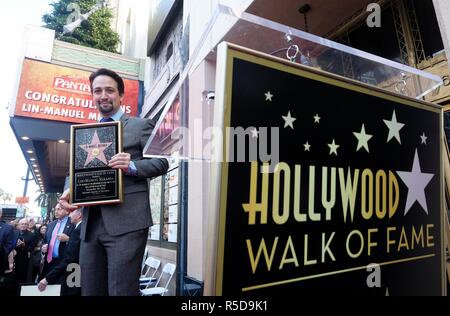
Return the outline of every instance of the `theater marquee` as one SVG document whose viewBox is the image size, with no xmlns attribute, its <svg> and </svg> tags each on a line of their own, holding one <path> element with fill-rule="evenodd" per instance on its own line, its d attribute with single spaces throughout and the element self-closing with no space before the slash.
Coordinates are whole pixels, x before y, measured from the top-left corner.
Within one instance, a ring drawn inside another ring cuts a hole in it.
<svg viewBox="0 0 450 316">
<path fill-rule="evenodd" d="M 14 116 L 20 116 L 57 121 L 79 123 L 92 123 L 97 121 L 99 113 L 92 101 L 90 89 L 89 78 L 90 72 L 31 60 L 25 59 L 23 63 L 21 78 L 16 101 Z M 125 113 L 131 116 L 136 116 L 138 112 L 139 82 L 135 80 L 124 79 L 125 89 L 125 94 L 122 107 Z"/>
<path fill-rule="evenodd" d="M 335 76 L 234 47 L 221 46 L 218 59 L 218 80 L 223 80 L 216 90 L 218 111 L 224 111 L 223 126 L 234 132 L 222 148 L 234 149 L 226 152 L 218 178 L 221 185 L 218 197 L 220 207 L 214 294 L 220 295 L 304 293 L 326 295 L 340 294 L 379 295 L 440 295 L 445 293 L 442 228 L 441 119 L 441 109 L 434 105 L 391 94 Z M 247 144 L 257 144 L 256 159 L 237 160 L 240 150 L 237 130 L 246 131 Z"/>
</svg>

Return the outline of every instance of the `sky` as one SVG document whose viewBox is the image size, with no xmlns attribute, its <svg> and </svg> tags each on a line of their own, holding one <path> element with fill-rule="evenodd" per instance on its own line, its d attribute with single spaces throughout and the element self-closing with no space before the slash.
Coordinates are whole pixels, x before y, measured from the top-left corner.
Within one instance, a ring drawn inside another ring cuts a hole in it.
<svg viewBox="0 0 450 316">
<path fill-rule="evenodd" d="M 27 24 L 42 26 L 42 15 L 52 10 L 49 4 L 54 1 L 48 0 L 0 0 L 0 27 L 2 46 L 2 50 L 0 53 L 0 69 L 2 73 L 0 77 L 0 179 L 0 188 L 13 195 L 13 200 L 7 203 L 14 203 L 16 196 L 22 196 L 25 182 L 20 178 L 25 177 L 27 169 L 27 164 L 9 124 L 9 120 L 8 105 L 13 98 L 15 81 L 19 75 L 17 71 L 23 36 L 23 27 Z M 40 210 L 34 202 L 37 195 L 38 187 L 34 181 L 30 181 L 28 187 L 27 196 L 31 197 L 28 206 L 32 212 L 33 217 L 39 215 Z"/>
</svg>

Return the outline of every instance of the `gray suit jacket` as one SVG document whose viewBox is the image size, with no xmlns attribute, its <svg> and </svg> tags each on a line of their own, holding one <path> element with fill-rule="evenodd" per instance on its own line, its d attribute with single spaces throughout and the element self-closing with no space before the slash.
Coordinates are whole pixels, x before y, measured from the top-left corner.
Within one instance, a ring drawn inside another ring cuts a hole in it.
<svg viewBox="0 0 450 316">
<path fill-rule="evenodd" d="M 124 114 L 121 119 L 123 126 L 123 151 L 130 154 L 138 172 L 137 176 L 129 176 L 124 174 L 124 203 L 105 205 L 100 206 L 103 221 L 107 232 L 113 236 L 118 236 L 127 233 L 147 228 L 152 225 L 152 220 L 150 211 L 149 198 L 147 179 L 165 174 L 168 169 L 168 161 L 165 159 L 158 159 L 154 158 L 150 159 L 143 158 L 142 153 L 148 139 L 154 127 L 154 123 L 148 119 L 130 117 Z M 86 228 L 89 223 L 89 207 L 85 207 L 83 213 L 84 217 L 81 226 L 81 239 L 85 241 L 86 233 Z"/>
</svg>

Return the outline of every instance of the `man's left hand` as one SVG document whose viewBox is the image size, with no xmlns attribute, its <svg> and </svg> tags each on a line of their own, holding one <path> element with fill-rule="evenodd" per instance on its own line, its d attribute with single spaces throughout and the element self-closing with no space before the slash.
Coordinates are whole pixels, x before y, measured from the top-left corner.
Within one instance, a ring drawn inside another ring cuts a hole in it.
<svg viewBox="0 0 450 316">
<path fill-rule="evenodd" d="M 48 284 L 48 280 L 47 282 L 46 278 L 42 279 L 38 284 L 38 288 L 40 292 L 41 290 L 41 292 L 45 290 Z"/>
<path fill-rule="evenodd" d="M 114 156 L 113 156 L 109 162 L 108 166 L 115 169 L 121 169 L 125 172 L 127 172 L 128 169 L 130 164 L 131 159 L 131 155 L 128 153 L 119 153 Z"/>
</svg>

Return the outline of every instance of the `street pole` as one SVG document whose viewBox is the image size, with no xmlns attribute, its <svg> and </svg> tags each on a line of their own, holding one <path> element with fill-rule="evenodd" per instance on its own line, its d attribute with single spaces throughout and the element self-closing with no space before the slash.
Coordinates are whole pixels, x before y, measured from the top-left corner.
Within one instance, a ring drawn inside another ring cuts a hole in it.
<svg viewBox="0 0 450 316">
<path fill-rule="evenodd" d="M 28 185 L 28 181 L 30 181 L 34 179 L 35 178 L 29 178 L 30 173 L 30 169 L 28 166 L 27 171 L 27 173 L 25 179 L 24 177 L 20 178 L 24 181 L 25 181 L 24 189 L 23 193 L 23 197 L 25 197 L 27 193 Z"/>
</svg>

